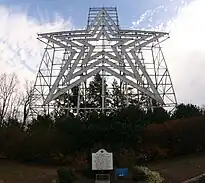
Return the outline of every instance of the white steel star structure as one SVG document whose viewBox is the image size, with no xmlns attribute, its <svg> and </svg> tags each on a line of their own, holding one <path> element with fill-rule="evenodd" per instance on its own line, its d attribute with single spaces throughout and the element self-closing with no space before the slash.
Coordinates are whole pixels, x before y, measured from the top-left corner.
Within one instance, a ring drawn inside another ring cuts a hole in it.
<svg viewBox="0 0 205 183">
<path fill-rule="evenodd" d="M 157 32 L 137 30 L 124 30 L 119 28 L 117 16 L 112 15 L 116 13 L 115 8 L 91 8 L 89 12 L 89 19 L 87 28 L 84 30 L 80 30 L 56 32 L 40 34 L 38 35 L 38 39 L 45 43 L 50 49 L 55 49 L 52 53 L 53 57 L 49 56 L 49 59 L 43 59 L 38 73 L 38 75 L 45 64 L 44 68 L 47 68 L 48 79 L 50 75 L 50 82 L 45 78 L 45 74 L 40 74 L 44 80 L 44 88 L 47 84 L 47 94 L 42 94 L 43 102 L 43 106 L 49 105 L 49 103 L 55 100 L 74 87 L 79 85 L 98 73 L 100 72 L 107 73 L 125 83 L 144 95 L 155 101 L 161 106 L 166 105 L 165 99 L 166 93 L 171 90 L 172 99 L 167 94 L 167 98 L 171 99 L 173 104 L 176 104 L 176 99 L 170 77 L 163 55 L 159 58 L 161 52 L 161 48 L 159 45 L 159 40 L 163 41 L 168 38 L 168 34 L 163 32 Z M 143 55 L 142 50 L 150 49 L 152 53 L 153 65 L 154 72 L 151 76 L 147 70 L 147 66 L 142 56 Z M 51 79 L 52 78 L 55 59 L 54 52 L 59 49 L 64 51 L 64 56 L 61 62 L 55 79 Z M 156 53 L 154 51 L 154 46 L 160 50 Z M 169 83 L 165 83 L 165 79 L 169 78 Z M 49 55 L 48 50 L 43 56 Z M 157 58 L 159 62 L 155 62 Z M 166 88 L 162 86 L 166 84 Z M 103 109 L 106 106 L 102 106 Z"/>
</svg>

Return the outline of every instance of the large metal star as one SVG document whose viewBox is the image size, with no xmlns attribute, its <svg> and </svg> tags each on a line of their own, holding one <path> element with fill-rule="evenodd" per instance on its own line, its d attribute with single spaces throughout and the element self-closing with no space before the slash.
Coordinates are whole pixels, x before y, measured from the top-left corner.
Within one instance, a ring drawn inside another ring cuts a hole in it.
<svg viewBox="0 0 205 183">
<path fill-rule="evenodd" d="M 52 33 L 39 34 L 40 39 L 45 39 L 54 44 L 64 48 L 71 54 L 61 69 L 59 74 L 50 90 L 48 95 L 44 102 L 44 105 L 57 98 L 64 93 L 83 82 L 92 76 L 103 70 L 118 78 L 128 84 L 160 103 L 163 104 L 163 100 L 154 85 L 145 68 L 139 59 L 136 53 L 140 48 L 149 44 L 163 36 L 166 33 L 129 30 L 121 30 L 114 22 L 107 12 L 103 8 L 86 30 L 68 31 Z M 97 48 L 96 42 L 100 42 L 102 37 L 107 42 L 109 42 L 109 51 L 105 50 L 102 45 L 101 51 L 97 51 L 96 46 Z M 146 79 L 151 91 L 141 86 L 143 85 L 142 75 L 139 74 L 138 70 L 132 61 L 134 60 Z M 126 69 L 126 67 L 122 67 L 116 63 L 125 64 L 125 60 L 130 66 L 131 70 Z M 60 81 L 62 81 L 65 87 L 60 89 L 58 87 Z M 69 65 L 72 65 L 68 73 L 64 79 L 64 77 Z M 82 70 L 75 70 L 80 63 L 82 66 Z M 79 80 L 72 81 L 76 76 L 80 76 Z M 126 75 L 120 74 L 114 70 L 120 71 Z M 121 58 L 123 54 L 124 58 Z M 82 73 L 88 73 L 85 75 Z"/>
</svg>

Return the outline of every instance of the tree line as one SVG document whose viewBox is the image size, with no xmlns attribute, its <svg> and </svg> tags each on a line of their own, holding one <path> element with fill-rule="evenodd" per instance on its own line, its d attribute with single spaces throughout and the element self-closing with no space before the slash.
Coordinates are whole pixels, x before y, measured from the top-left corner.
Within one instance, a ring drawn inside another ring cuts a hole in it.
<svg viewBox="0 0 205 183">
<path fill-rule="evenodd" d="M 105 148 L 117 154 L 126 149 L 131 149 L 139 152 L 147 137 L 151 143 L 151 140 L 145 134 L 147 126 L 154 124 L 164 125 L 166 121 L 198 116 L 204 116 L 204 111 L 200 108 L 192 104 L 181 104 L 177 106 L 175 111 L 171 114 L 162 108 L 156 108 L 153 110 L 144 110 L 130 98 L 130 102 L 129 106 L 124 106 L 120 109 L 113 110 L 108 113 L 101 113 L 98 111 L 89 112 L 85 119 L 81 116 L 67 115 L 66 111 L 60 110 L 54 119 L 47 115 L 39 116 L 28 124 L 25 123 L 28 113 L 28 106 L 31 96 L 32 87 L 26 81 L 25 90 L 20 93 L 17 88 L 18 80 L 15 75 L 2 74 L 0 78 L 3 84 L 0 87 L 0 120 L 1 124 L 0 129 L 0 142 L 1 146 L 0 153 L 1 157 L 25 161 L 63 164 L 64 163 L 74 162 L 73 159 L 79 159 L 78 156 L 88 158 L 91 154 L 91 149 Z M 100 105 L 101 87 L 99 74 L 92 80 L 89 87 L 91 105 Z M 114 92 L 116 105 L 121 105 L 118 99 L 123 97 L 119 90 L 119 86 L 116 85 L 116 89 Z M 68 102 L 75 102 L 74 94 Z M 148 134 L 152 136 L 155 132 L 152 131 Z M 167 142 L 174 140 L 167 137 Z M 73 93 L 77 92 L 73 88 Z M 144 155 L 148 151 L 143 151 Z M 158 135 L 163 133 L 156 132 Z"/>
</svg>

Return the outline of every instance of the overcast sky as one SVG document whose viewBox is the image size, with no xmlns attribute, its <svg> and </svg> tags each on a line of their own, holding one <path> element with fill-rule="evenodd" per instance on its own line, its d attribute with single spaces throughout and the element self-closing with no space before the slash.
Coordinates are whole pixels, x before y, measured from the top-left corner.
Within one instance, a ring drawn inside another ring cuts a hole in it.
<svg viewBox="0 0 205 183">
<path fill-rule="evenodd" d="M 0 72 L 15 72 L 22 80 L 26 78 L 34 79 L 40 62 L 43 49 L 42 44 L 36 40 L 38 33 L 43 32 L 67 30 L 78 28 L 83 28 L 87 22 L 88 7 L 99 6 L 117 6 L 121 28 L 128 28 L 161 30 L 170 32 L 170 38 L 164 46 L 164 50 L 166 61 L 168 65 L 176 93 L 178 102 L 193 103 L 199 105 L 205 104 L 205 44 L 205 20 L 204 22 L 205 13 L 204 9 L 205 5 L 205 0 L 124 0 L 35 0 L 0 0 Z"/>
</svg>

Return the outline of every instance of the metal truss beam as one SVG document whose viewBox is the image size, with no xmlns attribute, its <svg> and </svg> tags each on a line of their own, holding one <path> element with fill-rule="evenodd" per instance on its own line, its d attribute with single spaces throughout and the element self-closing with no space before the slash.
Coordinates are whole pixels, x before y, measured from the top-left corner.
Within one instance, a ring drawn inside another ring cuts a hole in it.
<svg viewBox="0 0 205 183">
<path fill-rule="evenodd" d="M 87 107 L 82 108 L 81 103 L 87 100 L 87 92 L 90 78 L 96 74 L 100 73 L 102 80 L 102 106 L 96 107 L 103 110 L 110 108 L 110 104 L 106 103 L 105 89 L 104 82 L 109 81 L 117 80 L 121 91 L 125 96 L 127 102 L 129 102 L 129 96 L 138 97 L 139 103 L 148 108 L 150 107 L 154 108 L 158 106 L 174 108 L 177 102 L 172 82 L 162 50 L 159 44 L 169 38 L 169 34 L 164 32 L 139 30 L 128 30 L 119 28 L 118 19 L 117 8 L 113 7 L 104 7 L 100 8 L 90 8 L 89 11 L 87 28 L 83 30 L 76 30 L 46 33 L 38 34 L 38 39 L 47 45 L 42 61 L 39 68 L 36 81 L 34 86 L 35 96 L 40 98 L 39 102 L 30 104 L 31 111 L 39 110 L 39 105 L 43 110 L 47 110 L 55 108 L 55 101 L 63 95 L 70 92 L 73 87 L 79 87 L 77 106 L 71 107 L 72 106 L 64 107 L 69 110 L 76 109 L 78 112 L 83 109 L 87 109 Z M 113 90 L 112 84 L 108 84 L 107 88 Z M 155 101 L 156 105 L 150 101 Z"/>
</svg>

